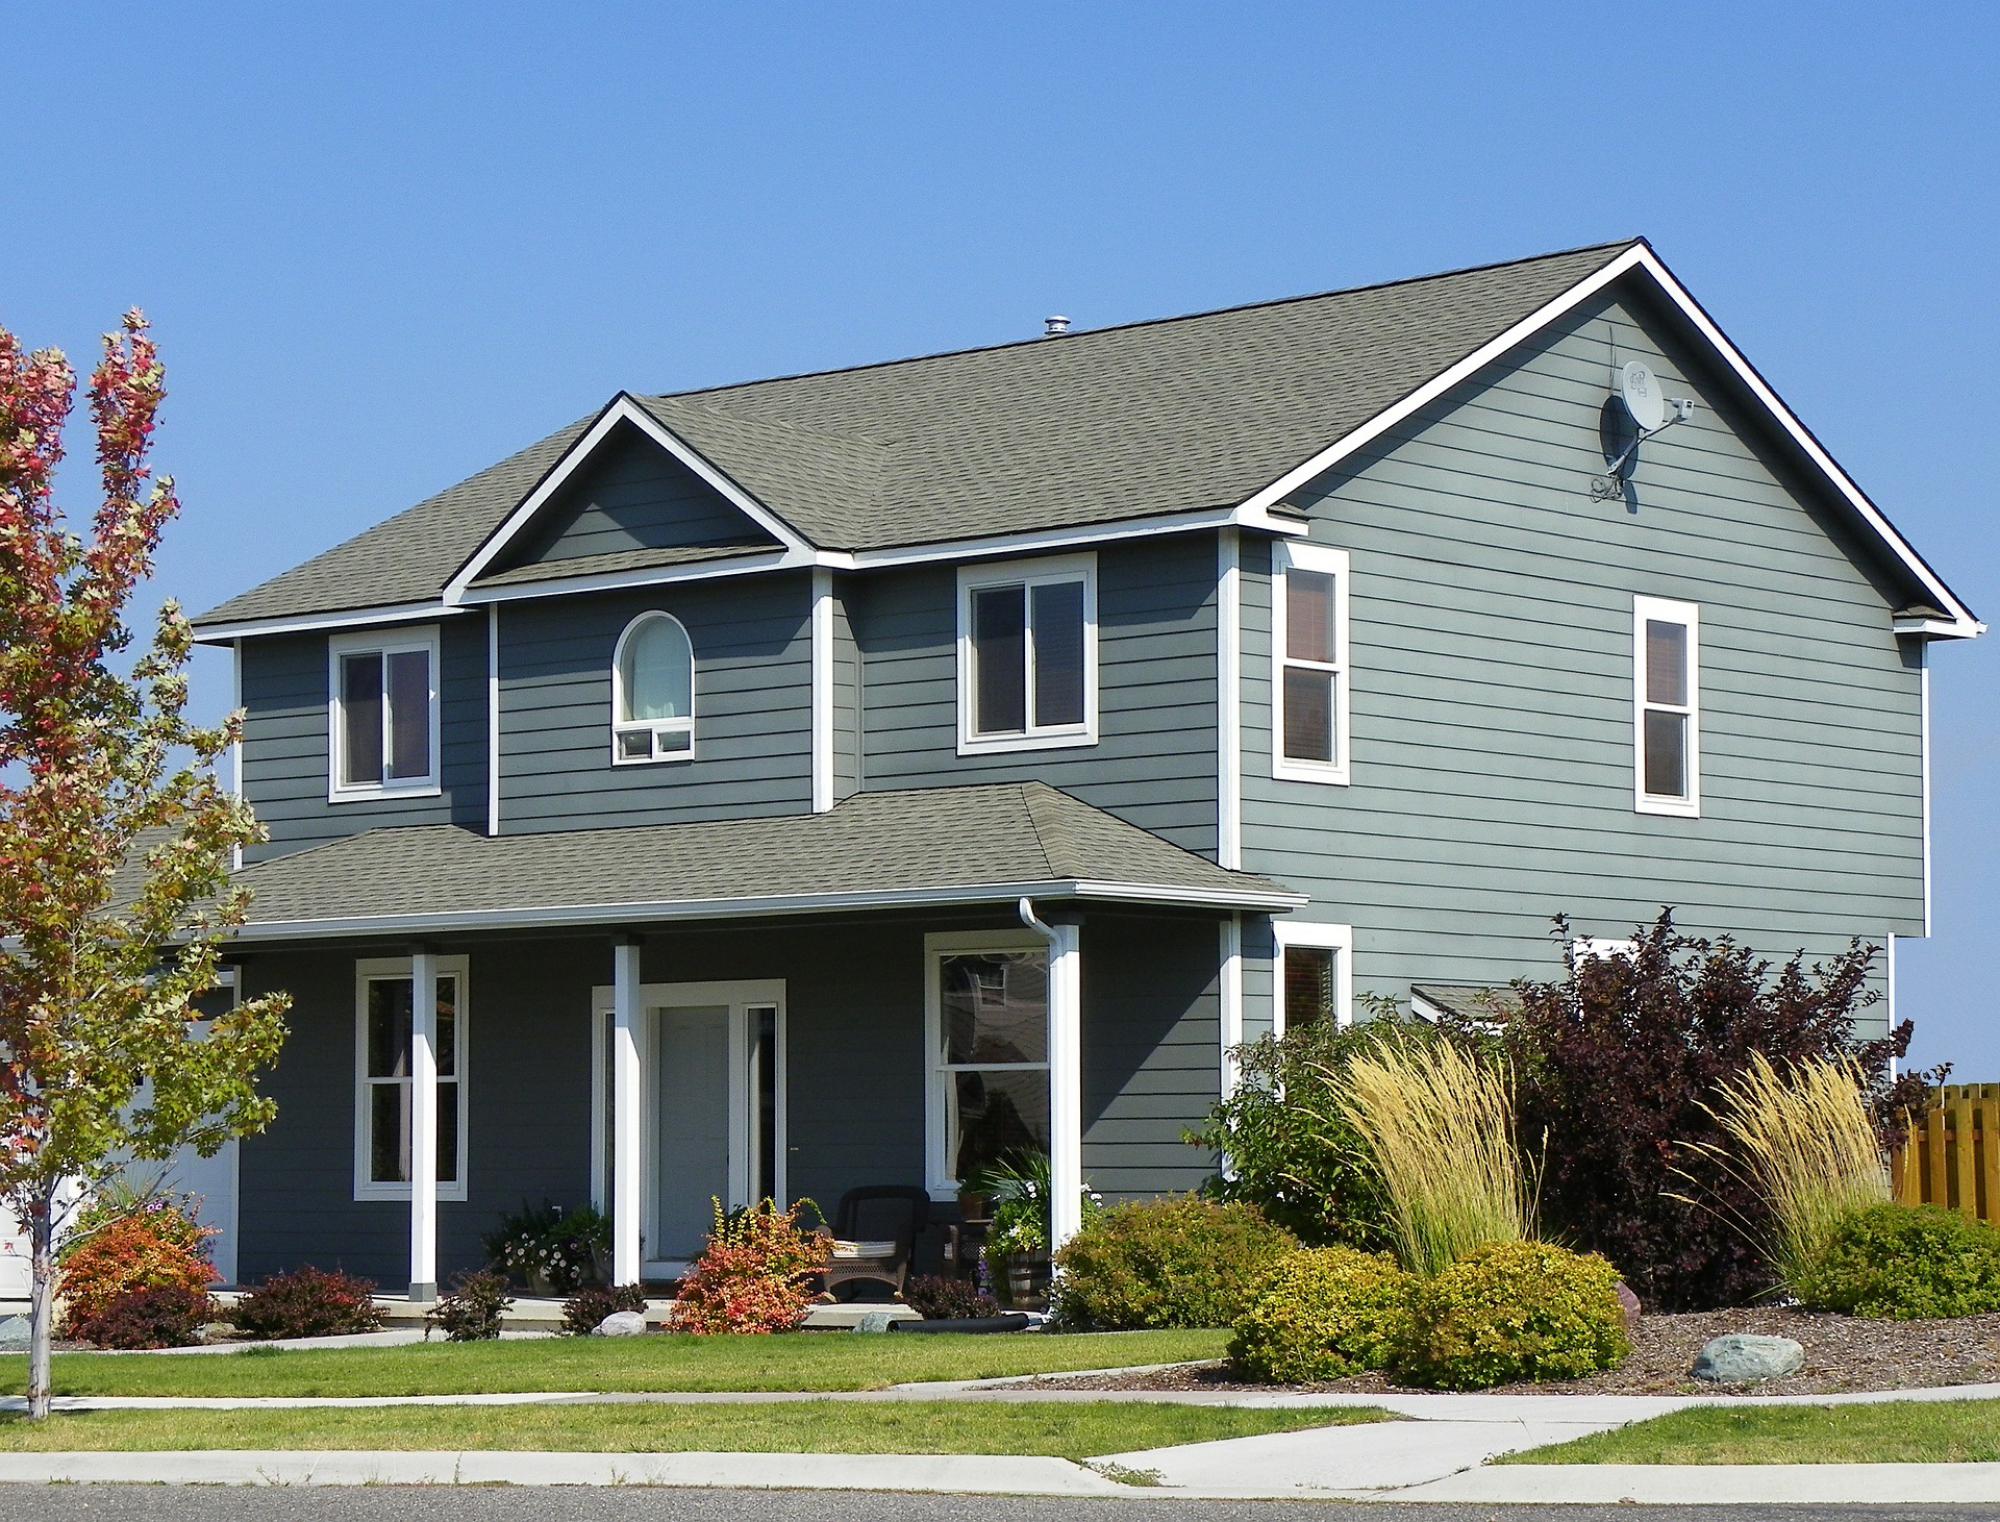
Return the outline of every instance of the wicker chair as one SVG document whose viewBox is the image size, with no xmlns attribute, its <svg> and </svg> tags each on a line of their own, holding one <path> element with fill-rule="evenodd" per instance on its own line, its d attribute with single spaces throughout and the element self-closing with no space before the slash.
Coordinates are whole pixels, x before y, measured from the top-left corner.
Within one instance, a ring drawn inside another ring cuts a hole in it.
<svg viewBox="0 0 2000 1522">
<path fill-rule="evenodd" d="M 925 1189 L 913 1186 L 881 1185 L 850 1189 L 838 1202 L 833 1223 L 834 1256 L 824 1275 L 824 1291 L 837 1299 L 840 1287 L 872 1283 L 885 1287 L 891 1297 L 899 1297 L 908 1279 L 916 1240 L 929 1222 L 930 1199 Z"/>
</svg>

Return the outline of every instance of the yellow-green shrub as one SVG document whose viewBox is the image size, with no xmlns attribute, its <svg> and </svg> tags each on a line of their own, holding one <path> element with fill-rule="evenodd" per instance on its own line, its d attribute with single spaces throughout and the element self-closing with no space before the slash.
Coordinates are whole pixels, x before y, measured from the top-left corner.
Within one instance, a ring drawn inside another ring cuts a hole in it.
<svg viewBox="0 0 2000 1522">
<path fill-rule="evenodd" d="M 1268 1268 L 1298 1243 L 1288 1231 L 1269 1222 L 1253 1205 L 1219 1202 L 1191 1194 L 1114 1205 L 1086 1222 L 1084 1228 L 1054 1255 L 1056 1277 L 1050 1313 L 1065 1329 L 1102 1331 L 1230 1326 Z"/>
<path fill-rule="evenodd" d="M 1391 1350 L 1389 1365 L 1406 1382 L 1442 1389 L 1478 1389 L 1512 1381 L 1574 1378 L 1620 1365 L 1631 1351 L 1617 1289 L 1618 1273 L 1606 1259 L 1540 1243 L 1513 1241 L 1488 1244 L 1412 1287 L 1408 1313 Z"/>
<path fill-rule="evenodd" d="M 1412 1279 L 1390 1257 L 1337 1246 L 1297 1251 L 1286 1256 L 1265 1276 L 1248 1310 L 1238 1319 L 1230 1347 L 1230 1356 L 1246 1377 L 1272 1383 L 1300 1383 L 1336 1379 L 1383 1366 L 1408 1308 Z"/>
</svg>

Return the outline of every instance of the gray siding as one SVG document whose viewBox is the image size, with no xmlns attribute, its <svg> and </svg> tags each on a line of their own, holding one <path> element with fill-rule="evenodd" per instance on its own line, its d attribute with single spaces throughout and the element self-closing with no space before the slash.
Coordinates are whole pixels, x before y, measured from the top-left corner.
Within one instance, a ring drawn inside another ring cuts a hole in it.
<svg viewBox="0 0 2000 1522">
<path fill-rule="evenodd" d="M 776 544 L 774 539 L 675 457 L 628 424 L 622 424 L 596 455 L 545 506 L 521 545 L 504 558 L 501 568 L 640 549 Z"/>
<path fill-rule="evenodd" d="M 441 793 L 426 797 L 329 802 L 329 646 L 326 634 L 285 635 L 242 642 L 242 700 L 246 713 L 243 747 L 244 790 L 271 837 L 268 843 L 245 851 L 251 862 L 378 827 L 451 823 L 482 828 L 486 817 L 487 743 L 485 619 L 473 614 L 440 619 L 441 688 Z"/>
<path fill-rule="evenodd" d="M 862 777 L 867 789 L 888 789 L 1037 778 L 1212 859 L 1216 836 L 1216 546 L 1211 535 L 1193 534 L 1098 548 L 1099 742 L 1089 747 L 966 756 L 957 755 L 956 572 L 947 565 L 876 574 L 857 589 L 851 612 L 862 655 Z"/>
<path fill-rule="evenodd" d="M 505 605 L 500 616 L 502 830 L 506 833 L 801 812 L 810 810 L 810 647 L 808 574 L 800 572 Z M 652 608 L 673 613 L 688 630 L 696 661 L 695 753 L 688 761 L 633 766 L 611 763 L 611 664 L 617 640 L 632 618 Z"/>
<path fill-rule="evenodd" d="M 849 611 L 853 583 L 844 578 L 835 578 L 833 589 L 833 761 L 835 800 L 847 797 L 861 789 L 861 659 Z"/>
<path fill-rule="evenodd" d="M 1734 400 L 1646 310 L 1606 299 L 1429 407 L 1306 494 L 1313 540 L 1352 551 L 1352 785 L 1344 789 L 1270 778 L 1269 545 L 1246 544 L 1244 705 L 1245 865 L 1314 894 L 1305 917 L 1355 925 L 1356 990 L 1406 996 L 1411 980 L 1500 981 L 1555 969 L 1548 917 L 1566 909 L 1586 933 L 1617 935 L 1671 903 L 1689 930 L 1733 931 L 1766 954 L 1922 932 L 1920 693 L 1917 670 L 1889 629 L 1893 594 Z M 1644 815 L 1633 810 L 1633 594 L 1701 605 L 1701 819 Z M 1645 444 L 1628 502 L 1594 503 L 1585 487 L 1603 467 L 1597 428 L 1614 353 L 1651 362 L 1670 393 L 1699 399 L 1697 418 Z"/>
</svg>

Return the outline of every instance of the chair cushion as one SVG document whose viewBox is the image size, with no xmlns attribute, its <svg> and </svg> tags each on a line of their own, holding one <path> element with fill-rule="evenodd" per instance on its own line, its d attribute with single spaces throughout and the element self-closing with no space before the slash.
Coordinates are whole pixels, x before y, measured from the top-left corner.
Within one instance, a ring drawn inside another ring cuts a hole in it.
<svg viewBox="0 0 2000 1522">
<path fill-rule="evenodd" d="M 833 1245 L 832 1257 L 836 1260 L 867 1259 L 883 1259 L 895 1257 L 899 1246 L 894 1240 L 878 1241 L 845 1241 L 837 1239 Z"/>
</svg>

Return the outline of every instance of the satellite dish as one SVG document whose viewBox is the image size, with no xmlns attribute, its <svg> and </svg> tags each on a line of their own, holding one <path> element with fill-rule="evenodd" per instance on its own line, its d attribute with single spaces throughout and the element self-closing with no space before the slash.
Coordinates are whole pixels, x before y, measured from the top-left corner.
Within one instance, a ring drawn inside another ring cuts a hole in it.
<svg viewBox="0 0 2000 1522">
<path fill-rule="evenodd" d="M 1642 362 L 1635 360 L 1626 363 L 1620 372 L 1619 393 L 1627 411 L 1642 432 L 1649 433 L 1660 429 L 1666 421 L 1666 400 L 1651 369 Z"/>
</svg>

